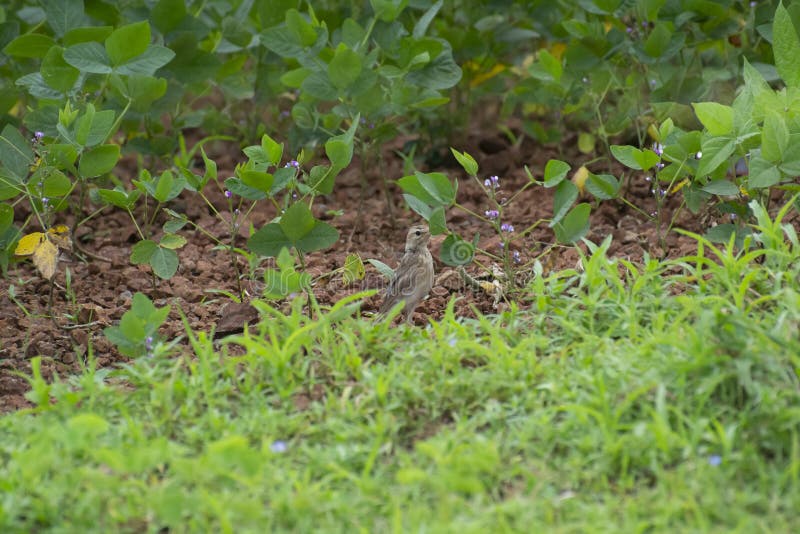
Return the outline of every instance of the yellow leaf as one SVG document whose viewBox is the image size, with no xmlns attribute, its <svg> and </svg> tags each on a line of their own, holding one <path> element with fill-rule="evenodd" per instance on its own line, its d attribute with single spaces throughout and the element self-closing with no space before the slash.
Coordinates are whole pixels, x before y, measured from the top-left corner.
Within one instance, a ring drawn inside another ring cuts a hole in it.
<svg viewBox="0 0 800 534">
<path fill-rule="evenodd" d="M 673 194 L 679 191 L 691 181 L 687 178 L 685 178 L 679 182 L 672 187 L 668 193 Z"/>
<path fill-rule="evenodd" d="M 479 74 L 473 78 L 470 82 L 470 87 L 475 87 L 492 78 L 506 70 L 506 66 L 502 64 L 495 64 L 489 71 Z"/>
<path fill-rule="evenodd" d="M 572 177 L 572 182 L 578 189 L 581 194 L 583 194 L 586 180 L 588 179 L 589 173 L 588 169 L 584 166 L 580 166 L 575 172 Z"/>
<path fill-rule="evenodd" d="M 56 245 L 45 239 L 40 244 L 33 253 L 33 262 L 44 278 L 48 280 L 52 278 L 55 272 L 58 259 L 58 248 Z"/>
<path fill-rule="evenodd" d="M 557 60 L 561 61 L 563 55 L 567 48 L 566 44 L 562 42 L 556 42 L 551 46 L 550 51 L 551 55 Z"/>
<path fill-rule="evenodd" d="M 653 140 L 657 142 L 661 142 L 660 135 L 658 129 L 658 127 L 653 123 L 651 123 L 648 127 L 647 131 L 650 136 Z"/>
<path fill-rule="evenodd" d="M 33 254 L 35 251 L 45 239 L 45 234 L 41 232 L 33 232 L 22 237 L 19 241 L 14 253 L 17 256 L 27 256 Z"/>
<path fill-rule="evenodd" d="M 71 251 L 72 249 L 72 244 L 70 236 L 70 230 L 68 226 L 62 224 L 50 228 L 47 232 L 47 238 L 60 249 Z"/>
</svg>

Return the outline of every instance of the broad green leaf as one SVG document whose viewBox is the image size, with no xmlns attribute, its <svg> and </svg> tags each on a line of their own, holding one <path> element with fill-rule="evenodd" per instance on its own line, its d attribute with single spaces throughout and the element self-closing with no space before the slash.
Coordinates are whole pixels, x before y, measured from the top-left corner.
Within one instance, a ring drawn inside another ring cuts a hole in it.
<svg viewBox="0 0 800 534">
<path fill-rule="evenodd" d="M 725 179 L 720 179 L 711 181 L 700 188 L 704 191 L 711 194 L 725 196 L 733 196 L 739 193 L 738 187 L 733 183 Z"/>
<path fill-rule="evenodd" d="M 777 184 L 781 181 L 782 175 L 779 169 L 772 163 L 761 157 L 751 157 L 749 164 L 749 174 L 747 183 L 747 187 L 751 189 L 758 189 L 767 188 Z"/>
<path fill-rule="evenodd" d="M 0 134 L 0 165 L 17 177 L 21 179 L 28 175 L 28 168 L 33 162 L 34 154 L 30 147 L 29 141 L 21 135 L 17 128 L 7 123 Z"/>
<path fill-rule="evenodd" d="M 29 33 L 17 37 L 3 48 L 3 52 L 9 56 L 29 58 L 41 58 L 45 56 L 51 48 L 55 45 L 55 41 L 49 36 L 36 33 Z"/>
<path fill-rule="evenodd" d="M 158 45 L 149 45 L 143 54 L 136 56 L 125 63 L 117 66 L 114 71 L 122 75 L 138 75 L 151 76 L 159 69 L 172 61 L 175 56 L 175 52 L 166 47 Z"/>
<path fill-rule="evenodd" d="M 113 144 L 106 144 L 97 146 L 88 150 L 82 154 L 79 164 L 79 172 L 83 178 L 89 178 L 99 176 L 111 171 L 115 166 L 119 159 L 120 155 L 120 149 L 119 145 Z"/>
<path fill-rule="evenodd" d="M 149 263 L 153 254 L 158 247 L 158 244 L 151 240 L 148 239 L 137 242 L 133 247 L 132 246 L 130 260 L 133 265 Z"/>
<path fill-rule="evenodd" d="M 717 136 L 730 135 L 733 131 L 733 108 L 725 105 L 713 102 L 692 103 L 697 117 L 710 134 Z"/>
<path fill-rule="evenodd" d="M 45 12 L 47 22 L 52 29 L 56 36 L 61 37 L 71 30 L 86 24 L 86 17 L 84 13 L 84 4 L 83 0 L 40 0 L 41 5 Z"/>
<path fill-rule="evenodd" d="M 329 166 L 316 165 L 309 172 L 308 186 L 314 191 L 316 191 L 322 194 L 331 194 L 333 190 L 335 181 L 336 174 L 333 168 Z M 286 174 L 294 172 L 290 169 L 283 170 Z M 273 186 L 272 194 L 276 193 Z"/>
<path fill-rule="evenodd" d="M 430 206 L 442 206 L 449 207 L 455 201 L 456 191 L 451 183 L 443 173 L 424 173 L 417 171 L 414 175 L 406 176 L 396 181 L 402 190 Z"/>
<path fill-rule="evenodd" d="M 72 29 L 64 35 L 63 42 L 64 46 L 67 47 L 80 43 L 96 41 L 94 42 L 104 42 L 107 37 L 113 32 L 113 26 L 90 26 L 88 27 L 80 27 Z"/>
<path fill-rule="evenodd" d="M 553 210 L 554 214 L 552 219 L 548 225 L 553 228 L 564 216 L 578 197 L 579 193 L 577 186 L 570 181 L 562 181 L 557 187 L 554 197 Z"/>
<path fill-rule="evenodd" d="M 732 155 L 735 149 L 735 139 L 728 137 L 705 137 L 701 145 L 702 151 L 702 155 L 696 175 L 701 177 L 708 175 L 727 162 L 728 158 Z"/>
<path fill-rule="evenodd" d="M 471 263 L 474 258 L 475 252 L 475 247 L 474 243 L 464 240 L 454 233 L 450 233 L 442 243 L 440 253 L 440 258 L 443 263 L 450 266 L 462 266 Z"/>
<path fill-rule="evenodd" d="M 618 180 L 612 175 L 605 174 L 597 175 L 590 173 L 586 182 L 585 183 L 585 188 L 594 196 L 600 200 L 607 200 L 616 198 L 620 187 Z"/>
<path fill-rule="evenodd" d="M 12 206 L 3 202 L 0 206 L 0 236 L 13 224 L 14 216 L 14 210 Z"/>
<path fill-rule="evenodd" d="M 646 170 L 651 168 L 660 162 L 660 157 L 651 150 L 647 149 L 640 150 L 636 149 L 633 153 L 633 156 L 642 170 Z"/>
<path fill-rule="evenodd" d="M 445 210 L 442 205 L 431 210 L 430 215 L 427 219 L 431 235 L 439 235 L 447 232 Z"/>
<path fill-rule="evenodd" d="M 44 57 L 40 68 L 43 79 L 49 86 L 61 92 L 65 93 L 72 89 L 81 72 L 63 60 L 63 49 L 58 46 L 53 46 Z"/>
<path fill-rule="evenodd" d="M 317 38 L 317 34 L 313 27 L 297 9 L 292 8 L 286 11 L 285 16 L 285 24 L 291 34 L 297 42 L 306 47 L 313 45 Z"/>
<path fill-rule="evenodd" d="M 792 21 L 792 17 L 780 1 L 775 13 L 773 25 L 773 41 L 772 46 L 776 67 L 782 79 L 789 87 L 800 88 L 800 39 Z"/>
<path fill-rule="evenodd" d="M 308 206 L 302 201 L 298 201 L 291 205 L 281 216 L 279 224 L 285 236 L 294 244 L 309 233 L 314 227 L 316 222 Z"/>
<path fill-rule="evenodd" d="M 580 203 L 567 213 L 559 223 L 554 228 L 556 237 L 559 242 L 569 244 L 575 243 L 585 236 L 589 229 L 589 217 L 591 209 L 589 203 Z"/>
<path fill-rule="evenodd" d="M 403 197 L 411 209 L 418 214 L 427 221 L 431 218 L 432 209 L 427 203 L 413 195 L 409 194 L 404 194 Z"/>
<path fill-rule="evenodd" d="M 267 197 L 267 193 L 259 189 L 245 185 L 239 178 L 231 177 L 224 182 L 227 189 L 231 191 L 235 195 L 242 197 L 249 200 L 260 200 Z"/>
<path fill-rule="evenodd" d="M 781 161 L 789 144 L 789 130 L 782 115 L 778 114 L 777 110 L 766 112 L 762 134 L 761 156 L 768 161 L 775 163 Z"/>
<path fill-rule="evenodd" d="M 423 68 L 409 72 L 405 79 L 406 82 L 432 90 L 442 90 L 449 89 L 454 86 L 461 80 L 462 74 L 462 70 L 454 61 L 452 55 L 452 50 L 449 44 L 445 42 L 444 50 L 432 61 Z"/>
<path fill-rule="evenodd" d="M 296 243 L 296 248 L 303 252 L 311 252 L 328 248 L 335 244 L 339 238 L 339 232 L 332 226 L 325 222 L 317 220 L 312 230 Z"/>
<path fill-rule="evenodd" d="M 185 0 L 159 0 L 152 9 L 150 15 L 150 19 L 153 24 L 162 34 L 166 34 L 177 28 L 187 15 L 186 4 Z"/>
<path fill-rule="evenodd" d="M 161 203 L 167 202 L 173 187 L 174 181 L 174 177 L 172 172 L 166 169 L 160 176 L 158 180 L 154 191 L 153 192 L 153 197 Z"/>
<path fill-rule="evenodd" d="M 470 176 L 476 176 L 478 172 L 478 164 L 472 156 L 466 152 L 459 152 L 451 147 L 451 152 L 456 159 L 459 163 Z M 441 3 L 441 1 L 437 3 Z"/>
<path fill-rule="evenodd" d="M 274 257 L 278 255 L 282 248 L 287 248 L 294 245 L 286 236 L 278 223 L 269 223 L 258 230 L 250 237 L 247 243 L 249 250 L 256 254 L 267 257 Z"/>
<path fill-rule="evenodd" d="M 168 249 L 177 249 L 183 247 L 187 242 L 186 238 L 177 234 L 172 233 L 168 233 L 163 235 L 160 241 L 160 247 Z"/>
<path fill-rule="evenodd" d="M 62 172 L 56 169 L 52 169 L 42 183 L 42 194 L 46 197 L 52 198 L 64 196 L 72 190 L 72 183 L 68 177 Z"/>
<path fill-rule="evenodd" d="M 358 78 L 361 73 L 363 63 L 361 55 L 348 48 L 344 43 L 339 43 L 329 64 L 327 70 L 328 76 L 335 87 L 341 90 L 351 86 Z"/>
<path fill-rule="evenodd" d="M 240 178 L 242 183 L 252 188 L 257 189 L 266 193 L 270 193 L 273 183 L 273 175 L 269 173 L 252 170 L 240 171 Z"/>
<path fill-rule="evenodd" d="M 367 262 L 374 266 L 378 271 L 388 279 L 394 278 L 394 270 L 390 267 L 384 263 L 376 259 L 367 259 Z"/>
<path fill-rule="evenodd" d="M 93 42 L 87 42 L 74 45 L 66 49 L 63 54 L 64 60 L 69 64 L 85 73 L 107 74 L 112 72 L 111 62 L 104 48 L 99 43 Z"/>
<path fill-rule="evenodd" d="M 559 185 L 564 179 L 571 168 L 570 165 L 562 161 L 551 159 L 546 164 L 544 172 L 544 187 L 549 188 Z"/>
<path fill-rule="evenodd" d="M 283 144 L 280 144 L 275 141 L 268 135 L 264 134 L 261 140 L 261 147 L 269 163 L 275 166 L 279 165 L 283 154 Z"/>
<path fill-rule="evenodd" d="M 612 153 L 617 160 L 627 167 L 637 170 L 643 170 L 639 162 L 641 151 L 633 146 L 627 145 L 613 145 L 610 147 Z"/>
<path fill-rule="evenodd" d="M 353 154 L 353 141 L 360 116 L 356 116 L 348 129 L 345 133 L 332 137 L 325 143 L 325 151 L 336 173 L 349 165 Z"/>
<path fill-rule="evenodd" d="M 105 50 L 113 65 L 118 66 L 137 56 L 142 55 L 149 46 L 151 35 L 150 26 L 148 21 L 142 21 L 123 26 L 113 31 L 111 35 L 105 40 Z"/>
<path fill-rule="evenodd" d="M 644 52 L 651 57 L 656 58 L 661 57 L 667 50 L 671 40 L 673 32 L 668 29 L 664 23 L 658 23 L 648 36 L 643 45 Z"/>
<path fill-rule="evenodd" d="M 356 281 L 364 279 L 365 273 L 365 268 L 360 256 L 356 253 L 350 253 L 346 258 L 343 267 L 342 275 L 345 285 L 348 285 Z"/>
<path fill-rule="evenodd" d="M 153 270 L 154 274 L 163 279 L 170 279 L 177 271 L 179 264 L 179 259 L 177 254 L 174 250 L 158 247 L 153 253 L 149 263 Z"/>
</svg>

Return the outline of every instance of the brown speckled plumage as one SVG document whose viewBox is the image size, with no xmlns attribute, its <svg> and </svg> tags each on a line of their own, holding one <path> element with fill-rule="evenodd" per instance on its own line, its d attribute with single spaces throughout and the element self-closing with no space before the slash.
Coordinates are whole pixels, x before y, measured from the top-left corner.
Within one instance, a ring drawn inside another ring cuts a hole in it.
<svg viewBox="0 0 800 534">
<path fill-rule="evenodd" d="M 408 323 L 411 323 L 413 313 L 417 306 L 428 294 L 432 287 L 434 279 L 434 272 L 433 259 L 428 247 L 431 232 L 424 226 L 419 225 L 410 227 L 407 236 L 404 255 L 395 271 L 395 276 L 390 283 L 384 295 L 384 299 L 380 309 L 380 314 L 385 314 L 400 302 L 404 302 L 403 312 Z"/>
</svg>

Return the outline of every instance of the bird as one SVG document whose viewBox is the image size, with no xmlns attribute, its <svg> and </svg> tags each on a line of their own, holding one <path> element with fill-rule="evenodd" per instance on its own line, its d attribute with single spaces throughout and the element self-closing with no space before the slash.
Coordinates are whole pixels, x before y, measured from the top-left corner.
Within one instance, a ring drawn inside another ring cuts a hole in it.
<svg viewBox="0 0 800 534">
<path fill-rule="evenodd" d="M 434 276 L 433 258 L 428 248 L 431 233 L 427 227 L 420 225 L 414 225 L 408 230 L 404 254 L 399 263 L 394 276 L 384 294 L 384 298 L 379 311 L 380 317 L 384 315 L 400 302 L 404 302 L 403 311 L 407 322 L 411 325 L 413 312 L 421 301 L 427 296 L 433 286 Z"/>
</svg>

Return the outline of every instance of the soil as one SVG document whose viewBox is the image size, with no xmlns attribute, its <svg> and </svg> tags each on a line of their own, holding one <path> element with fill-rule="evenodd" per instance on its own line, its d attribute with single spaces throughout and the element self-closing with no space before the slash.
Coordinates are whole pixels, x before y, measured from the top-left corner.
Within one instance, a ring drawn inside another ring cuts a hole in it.
<svg viewBox="0 0 800 534">
<path fill-rule="evenodd" d="M 180 269 L 170 280 L 155 279 L 147 266 L 135 266 L 129 263 L 130 249 L 139 239 L 130 217 L 120 209 L 108 208 L 101 215 L 80 226 L 73 237 L 81 249 L 108 262 L 76 253 L 64 253 L 56 273 L 51 315 L 47 310 L 51 284 L 40 277 L 29 260 L 12 265 L 6 278 L 0 280 L 0 413 L 30 406 L 24 395 L 30 388 L 24 375 L 31 373 L 31 357 L 42 355 L 42 375 L 48 379 L 78 371 L 91 349 L 101 368 L 126 360 L 103 335 L 103 329 L 118 322 L 136 292 L 146 293 L 157 306 L 171 305 L 171 313 L 161 332 L 168 340 L 184 333 L 179 310 L 184 312 L 192 328 L 223 334 L 240 331 L 244 323 L 258 318 L 250 306 L 237 304 L 222 292 L 238 293 L 237 276 L 229 254 L 201 232 L 185 228 L 180 232 L 189 242 L 179 251 Z M 390 210 L 387 206 L 382 177 L 375 171 L 366 173 L 366 190 L 362 196 L 361 164 L 356 159 L 348 170 L 338 177 L 334 194 L 316 199 L 315 214 L 339 229 L 340 239 L 331 249 L 307 255 L 308 272 L 316 277 L 341 267 L 348 253 L 378 259 L 394 267 L 402 253 L 406 229 L 420 218 L 406 207 L 398 187 L 389 183 Z M 513 147 L 503 135 L 476 131 L 462 148 L 479 162 L 481 179 L 494 175 L 501 177 L 499 197 L 510 196 L 528 182 L 524 165 L 539 179 L 548 160 L 555 157 L 570 162 L 574 170 L 590 158 L 575 150 L 576 141 L 566 142 L 562 154 L 555 146 L 541 146 L 528 139 Z M 696 244 L 692 239 L 671 233 L 660 243 L 656 222 L 619 201 L 607 201 L 593 207 L 589 239 L 598 243 L 610 233 L 614 237 L 609 254 L 639 263 L 646 252 L 655 257 L 677 257 L 691 252 Z M 497 312 L 507 304 L 498 295 L 466 286 L 459 275 L 436 260 L 437 280 L 429 298 L 419 306 L 413 320 L 418 325 L 441 316 L 450 298 L 459 296 L 455 309 L 461 316 Z M 515 199 L 506 210 L 503 221 L 513 224 L 517 234 L 538 220 L 551 217 L 553 190 L 534 186 Z M 320 304 L 330 304 L 360 289 L 384 287 L 385 279 L 366 262 L 366 278 L 349 286 L 337 275 L 320 279 L 313 289 Z M 422 169 L 441 172 L 459 180 L 458 202 L 473 212 L 482 213 L 489 207 L 480 186 L 467 176 L 451 156 L 440 158 L 444 165 Z M 197 194 L 186 191 L 169 205 L 221 239 L 229 239 L 228 230 Z M 486 223 L 453 208 L 447 218 L 449 228 L 468 240 L 477 232 L 482 236 L 479 248 L 499 253 L 500 240 Z M 520 253 L 520 280 L 530 274 L 530 260 L 543 253 L 554 240 L 553 232 L 544 224 L 512 243 L 511 249 Z M 236 163 L 245 160 L 237 144 L 220 142 L 205 146 L 209 157 L 217 161 L 220 177 L 232 176 Z M 642 173 L 629 175 L 624 197 L 647 214 L 655 211 L 656 202 Z M 579 257 L 574 247 L 554 247 L 541 260 L 547 270 L 576 267 Z M 403 162 L 395 153 L 409 140 L 401 138 L 383 147 L 385 177 L 403 176 Z M 262 204 L 241 227 L 236 244 L 244 248 L 250 223 L 257 229 L 276 215 Z M 245 274 L 241 282 L 249 298 L 260 297 L 263 267 L 272 265 L 272 260 L 264 260 L 252 279 Z M 684 210 L 678 213 L 676 226 L 702 233 L 700 218 Z M 135 157 L 126 158 L 115 172 L 125 182 L 135 174 Z M 208 188 L 210 200 L 224 213 L 228 202 L 211 183 Z M 678 194 L 668 199 L 661 219 L 667 222 L 681 202 Z M 370 315 L 379 305 L 380 295 L 367 300 L 361 312 Z M 436 259 L 444 236 L 434 236 L 430 247 Z M 473 263 L 466 269 L 475 279 L 485 274 Z M 490 257 L 479 254 L 476 259 L 483 265 L 492 265 Z M 247 260 L 237 257 L 241 272 L 248 273 Z M 58 222 L 73 226 L 76 220 L 66 215 Z M 595 172 L 608 172 L 608 168 L 589 166 Z M 17 208 L 18 224 L 27 216 Z M 614 174 L 619 177 L 625 170 L 616 167 Z M 195 172 L 204 173 L 200 161 Z M 69 268 L 70 283 L 64 275 Z"/>
</svg>

